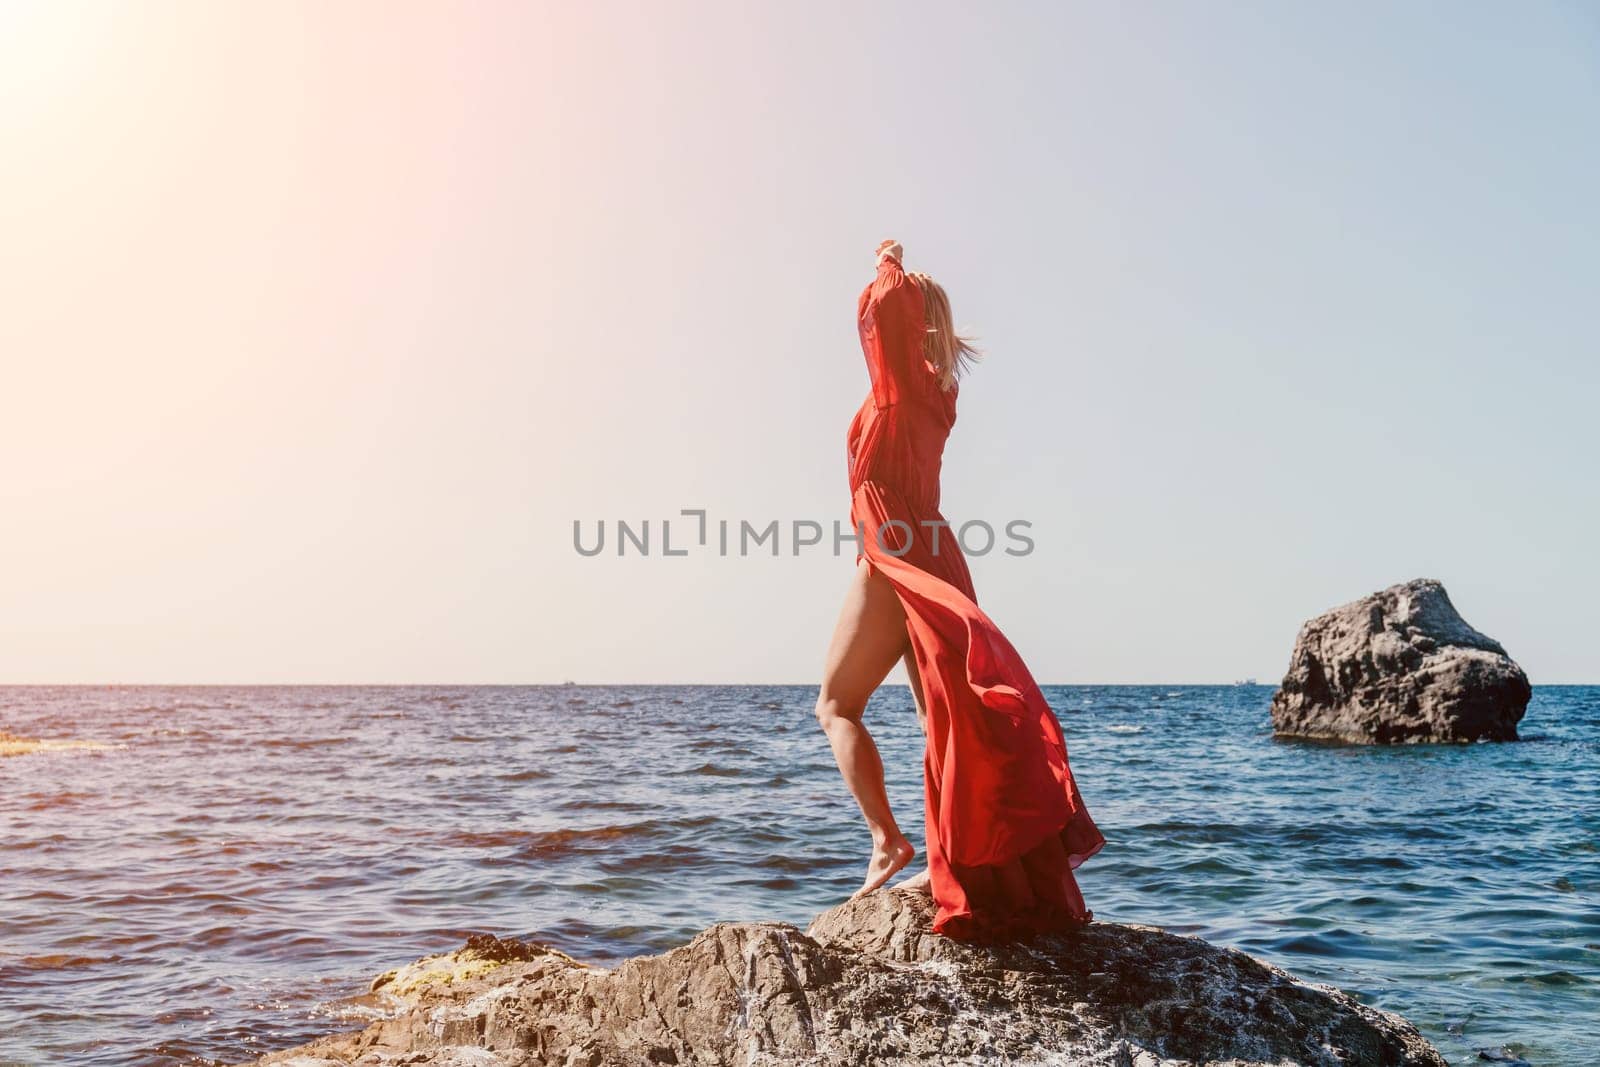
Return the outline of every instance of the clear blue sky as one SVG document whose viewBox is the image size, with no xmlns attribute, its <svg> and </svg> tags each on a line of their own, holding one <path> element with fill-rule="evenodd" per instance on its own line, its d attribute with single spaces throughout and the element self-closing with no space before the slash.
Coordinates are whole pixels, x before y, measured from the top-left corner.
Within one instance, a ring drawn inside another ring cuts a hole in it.
<svg viewBox="0 0 1600 1067">
<path fill-rule="evenodd" d="M 10 12 L 2 102 L 9 182 L 0 275 L 17 308 L 0 327 L 9 387 L 0 403 L 0 506 L 9 595 L 0 598 L 0 681 L 813 681 L 850 571 L 849 557 L 581 559 L 571 546 L 572 520 L 655 519 L 700 506 L 714 519 L 845 519 L 844 429 L 867 387 L 852 316 L 880 237 L 901 238 L 909 267 L 936 275 L 988 356 L 965 385 L 943 486 L 949 517 L 1032 521 L 1033 555 L 974 560 L 980 599 L 1046 682 L 1276 680 L 1306 616 L 1412 576 L 1441 578 L 1469 622 L 1503 641 L 1537 682 L 1598 681 L 1600 316 L 1600 12 L 1587 4 L 733 5 L 39 5 Z"/>
</svg>

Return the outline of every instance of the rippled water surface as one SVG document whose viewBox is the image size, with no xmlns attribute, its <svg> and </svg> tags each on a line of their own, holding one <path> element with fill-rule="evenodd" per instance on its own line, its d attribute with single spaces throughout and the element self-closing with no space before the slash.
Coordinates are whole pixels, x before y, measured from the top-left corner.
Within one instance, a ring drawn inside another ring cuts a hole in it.
<svg viewBox="0 0 1600 1067">
<path fill-rule="evenodd" d="M 869 843 L 810 712 L 816 690 L 799 687 L 577 687 L 533 688 L 0 688 L 0 727 L 23 735 L 90 738 L 115 747 L 0 758 L 0 1064 L 225 1064 L 363 1023 L 336 1006 L 385 970 L 484 930 L 545 940 L 581 958 L 604 961 L 677 946 L 711 921 L 778 918 L 801 924 L 858 886 Z M 1083 793 L 1109 844 L 1077 873 L 1097 918 L 1155 924 L 1232 945 L 1411 1017 L 1456 1065 L 1477 1061 L 1479 1048 L 1506 1048 L 1537 1065 L 1600 1065 L 1600 688 L 1538 688 L 1518 744 L 1370 749 L 1272 741 L 1265 687 L 1051 687 Z M 913 838 L 921 838 L 920 739 L 906 689 L 881 690 L 869 712 L 889 769 L 891 798 Z"/>
</svg>

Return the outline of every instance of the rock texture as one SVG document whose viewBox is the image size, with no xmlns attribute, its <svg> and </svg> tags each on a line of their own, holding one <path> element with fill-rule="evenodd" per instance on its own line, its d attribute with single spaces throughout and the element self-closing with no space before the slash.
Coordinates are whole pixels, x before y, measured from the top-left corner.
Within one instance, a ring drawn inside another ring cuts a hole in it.
<svg viewBox="0 0 1600 1067">
<path fill-rule="evenodd" d="M 1472 628 L 1458 614 L 1440 582 L 1420 578 L 1385 590 L 1312 619 L 1301 628 L 1287 674 L 1273 699 L 1271 713 L 1275 734 L 1362 743 L 1512 741 L 1532 692 L 1527 676 L 1499 643 Z"/>
<path fill-rule="evenodd" d="M 1307 985 L 1247 955 L 1153 928 L 1095 923 L 1073 933 L 1002 946 L 976 947 L 931 935 L 932 902 L 916 893 L 882 890 L 819 915 L 806 932 L 782 923 L 717 924 L 681 948 L 603 971 L 536 944 L 475 937 L 465 949 L 385 975 L 374 984 L 373 1002 L 385 1001 L 396 1014 L 358 1033 L 335 1036 L 257 1061 L 279 1067 L 615 1065 L 761 1065 L 1038 1064 L 1149 1067 L 1273 1065 L 1447 1067 L 1444 1059 L 1405 1019 L 1362 1005 L 1336 989 Z"/>
</svg>

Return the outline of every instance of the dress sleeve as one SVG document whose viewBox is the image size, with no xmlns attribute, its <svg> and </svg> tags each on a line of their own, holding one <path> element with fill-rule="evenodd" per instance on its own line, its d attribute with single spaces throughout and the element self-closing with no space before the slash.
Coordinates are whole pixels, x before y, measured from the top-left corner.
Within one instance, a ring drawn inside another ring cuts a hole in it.
<svg viewBox="0 0 1600 1067">
<path fill-rule="evenodd" d="M 907 277 L 898 261 L 889 255 L 880 259 L 877 276 L 862 295 L 860 321 L 862 344 L 871 378 L 875 405 L 881 409 L 899 402 L 910 385 L 912 372 L 922 363 L 922 347 L 925 331 L 922 293 L 916 283 Z"/>
</svg>

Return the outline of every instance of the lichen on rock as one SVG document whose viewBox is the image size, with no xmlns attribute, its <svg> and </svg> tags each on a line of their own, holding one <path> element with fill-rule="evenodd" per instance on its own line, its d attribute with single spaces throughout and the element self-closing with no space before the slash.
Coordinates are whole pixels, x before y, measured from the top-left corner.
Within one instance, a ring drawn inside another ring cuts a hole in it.
<svg viewBox="0 0 1600 1067">
<path fill-rule="evenodd" d="M 545 956 L 556 956 L 577 966 L 584 966 L 556 949 L 540 944 L 500 938 L 493 935 L 481 934 L 471 936 L 462 948 L 449 953 L 425 957 L 379 976 L 371 982 L 370 991 L 404 999 L 412 998 L 425 986 L 450 986 L 481 977 L 510 963 L 530 961 Z"/>
</svg>

